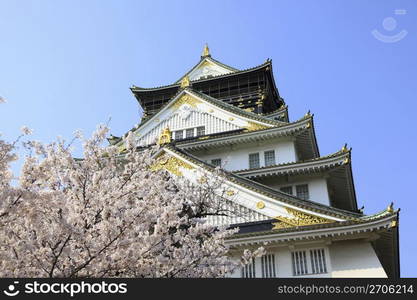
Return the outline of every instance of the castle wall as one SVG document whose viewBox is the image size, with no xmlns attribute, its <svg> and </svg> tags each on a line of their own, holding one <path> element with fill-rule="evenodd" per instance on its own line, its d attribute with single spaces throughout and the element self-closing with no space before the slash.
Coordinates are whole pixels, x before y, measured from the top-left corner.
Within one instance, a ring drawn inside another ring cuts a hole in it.
<svg viewBox="0 0 417 300">
<path fill-rule="evenodd" d="M 267 254 L 273 254 L 275 259 L 275 267 L 276 277 L 286 278 L 290 277 L 311 278 L 344 277 L 387 277 L 387 276 L 374 251 L 370 243 L 362 240 L 345 240 L 347 241 L 334 242 L 329 245 L 323 242 L 319 243 L 313 243 L 301 245 L 288 246 L 284 246 L 267 249 Z M 321 274 L 293 275 L 293 269 L 292 258 L 291 251 L 297 251 L 306 250 L 307 256 L 307 262 L 309 273 L 312 271 L 309 253 L 310 249 L 324 249 L 326 268 L 326 272 Z M 257 278 L 262 278 L 262 265 L 261 258 L 255 258 L 255 272 Z M 229 276 L 233 278 L 242 278 L 241 269 L 239 269 Z M 236 260 L 239 257 L 235 254 Z"/>
</svg>

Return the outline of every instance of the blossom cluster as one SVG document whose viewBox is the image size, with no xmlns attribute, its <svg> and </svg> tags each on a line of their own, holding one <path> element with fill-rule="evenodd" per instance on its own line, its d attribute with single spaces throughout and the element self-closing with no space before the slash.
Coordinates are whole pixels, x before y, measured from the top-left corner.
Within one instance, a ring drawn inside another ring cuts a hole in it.
<svg viewBox="0 0 417 300">
<path fill-rule="evenodd" d="M 31 153 L 25 159 L 16 187 L 11 185 L 10 163 L 16 159 L 15 146 L 0 139 L 0 277 L 211 277 L 223 277 L 261 253 L 262 248 L 254 252 L 243 251 L 241 260 L 231 259 L 226 242 L 236 231 L 225 227 L 213 226 L 204 221 L 207 215 L 231 213 L 219 210 L 223 199 L 211 189 L 185 182 L 164 170 L 152 171 L 156 147 L 138 151 L 133 137 L 128 135 L 126 146 L 122 153 L 117 146 L 102 146 L 108 131 L 108 127 L 100 126 L 90 139 L 85 139 L 78 131 L 75 138 L 83 142 L 83 158 L 79 159 L 73 157 L 72 148 L 62 140 L 47 144 L 32 141 L 24 143 Z M 29 135 L 32 131 L 24 126 L 22 132 Z"/>
</svg>

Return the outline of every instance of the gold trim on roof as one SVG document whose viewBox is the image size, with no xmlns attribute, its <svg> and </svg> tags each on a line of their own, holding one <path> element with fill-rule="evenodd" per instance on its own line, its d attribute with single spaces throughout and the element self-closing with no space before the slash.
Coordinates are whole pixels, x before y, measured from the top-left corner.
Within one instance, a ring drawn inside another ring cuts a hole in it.
<svg viewBox="0 0 417 300">
<path fill-rule="evenodd" d="M 248 125 L 245 127 L 247 131 L 253 131 L 265 129 L 270 128 L 270 127 L 256 123 L 252 122 L 248 122 Z"/>
<path fill-rule="evenodd" d="M 190 86 L 190 81 L 188 76 L 184 76 L 181 81 L 180 86 L 181 88 L 185 88 Z"/>
<path fill-rule="evenodd" d="M 199 67 L 199 68 L 203 68 L 207 66 L 208 67 L 209 66 L 213 66 L 213 63 L 210 62 L 206 60 L 206 61 L 203 62 Z"/>
<path fill-rule="evenodd" d="M 278 216 L 274 218 L 281 222 L 273 223 L 274 226 L 273 229 L 290 228 L 288 227 L 305 226 L 310 225 L 321 224 L 332 223 L 336 221 L 330 220 L 325 218 L 312 215 L 290 208 L 286 208 L 287 213 L 293 217 L 288 217 Z"/>
<path fill-rule="evenodd" d="M 185 104 L 189 104 L 191 106 L 195 108 L 198 104 L 202 103 L 201 101 L 196 98 L 191 96 L 187 94 L 185 94 L 179 98 L 173 105 L 174 110 L 175 109 L 178 109 L 181 105 Z"/>
<path fill-rule="evenodd" d="M 189 169 L 190 170 L 195 169 L 191 165 L 175 157 L 164 154 L 164 155 L 157 159 L 156 162 L 149 168 L 153 171 L 157 171 L 163 169 L 164 169 L 173 174 L 177 176 L 183 176 L 183 174 L 180 169 L 181 168 Z"/>
</svg>

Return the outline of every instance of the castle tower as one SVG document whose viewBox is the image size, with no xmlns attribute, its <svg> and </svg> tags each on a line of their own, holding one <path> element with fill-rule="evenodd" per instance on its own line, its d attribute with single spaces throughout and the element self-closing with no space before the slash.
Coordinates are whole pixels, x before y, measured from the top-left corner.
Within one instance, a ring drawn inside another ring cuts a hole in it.
<svg viewBox="0 0 417 300">
<path fill-rule="evenodd" d="M 398 222 L 398 210 L 394 210 L 392 205 L 376 214 L 366 215 L 358 208 L 352 172 L 351 149 L 345 145 L 331 154 L 320 155 L 314 127 L 314 116 L 309 112 L 294 121 L 290 121 L 287 106 L 277 89 L 273 74 L 272 61 L 268 59 L 261 65 L 243 70 L 239 70 L 220 62 L 212 57 L 206 44 L 198 63 L 174 83 L 154 88 L 131 87 L 132 92 L 144 111 L 144 115 L 139 125 L 132 129 L 136 135 L 139 146 L 146 147 L 159 142 L 163 147 L 162 152 L 176 161 L 174 174 L 195 180 L 195 171 L 210 173 L 219 166 L 225 170 L 228 189 L 225 201 L 242 213 L 237 217 L 214 217 L 208 221 L 217 224 L 226 224 L 241 229 L 230 242 L 231 255 L 238 254 L 241 249 L 266 243 L 267 254 L 231 276 L 242 277 L 399 277 Z M 123 138 L 111 137 L 110 143 L 123 147 Z"/>
</svg>

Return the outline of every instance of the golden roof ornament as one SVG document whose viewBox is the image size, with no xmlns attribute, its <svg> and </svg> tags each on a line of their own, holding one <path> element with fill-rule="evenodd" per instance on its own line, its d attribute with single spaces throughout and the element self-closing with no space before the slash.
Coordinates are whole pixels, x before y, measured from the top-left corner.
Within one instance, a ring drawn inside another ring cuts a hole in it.
<svg viewBox="0 0 417 300">
<path fill-rule="evenodd" d="M 185 76 L 181 81 L 180 87 L 183 89 L 190 86 L 190 81 L 188 76 Z"/>
<path fill-rule="evenodd" d="M 164 129 L 160 135 L 158 140 L 158 144 L 161 145 L 166 144 L 171 142 L 171 132 L 168 127 Z"/>
<path fill-rule="evenodd" d="M 349 151 L 347 147 L 347 143 L 345 144 L 344 145 L 341 150 L 344 154 L 345 153 Z"/>
<path fill-rule="evenodd" d="M 203 49 L 202 55 L 201 56 L 202 58 L 211 56 L 209 50 L 208 44 L 206 43 Z"/>
</svg>

